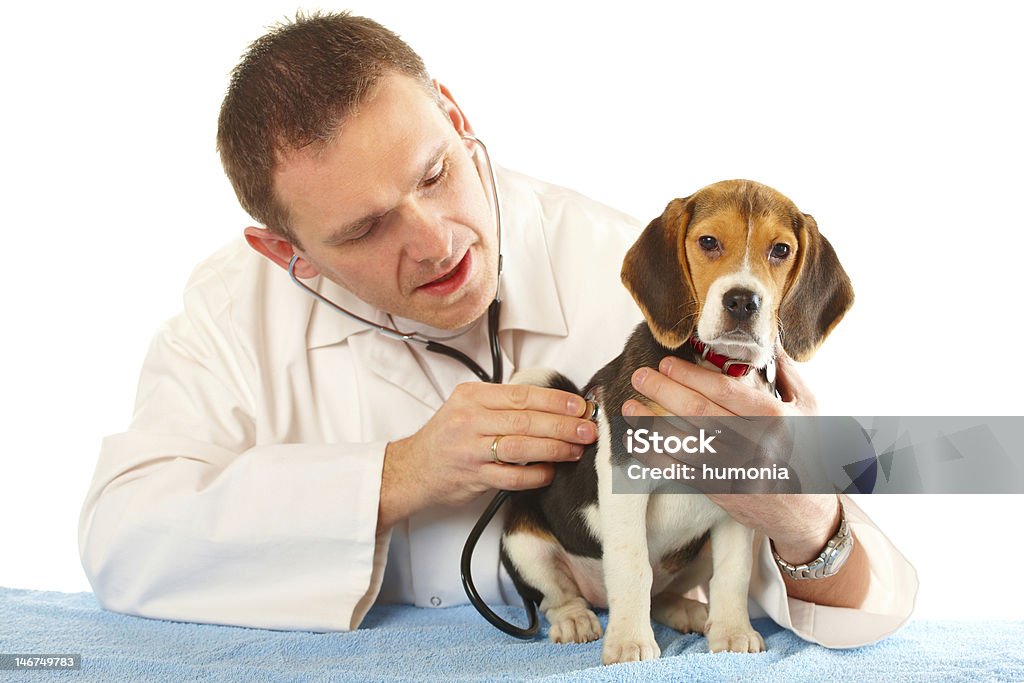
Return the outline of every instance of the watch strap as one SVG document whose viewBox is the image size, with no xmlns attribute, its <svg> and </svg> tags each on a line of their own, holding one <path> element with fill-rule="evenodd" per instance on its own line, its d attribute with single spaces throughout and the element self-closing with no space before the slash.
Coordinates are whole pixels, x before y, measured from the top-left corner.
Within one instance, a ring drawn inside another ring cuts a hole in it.
<svg viewBox="0 0 1024 683">
<path fill-rule="evenodd" d="M 854 539 L 846 519 L 845 509 L 840 498 L 839 502 L 840 512 L 840 523 L 838 532 L 827 542 L 825 547 L 819 555 L 809 562 L 797 565 L 790 564 L 777 553 L 772 544 L 771 549 L 774 559 L 782 572 L 794 580 L 820 579 L 829 577 L 837 573 L 851 553 L 854 543 Z"/>
</svg>

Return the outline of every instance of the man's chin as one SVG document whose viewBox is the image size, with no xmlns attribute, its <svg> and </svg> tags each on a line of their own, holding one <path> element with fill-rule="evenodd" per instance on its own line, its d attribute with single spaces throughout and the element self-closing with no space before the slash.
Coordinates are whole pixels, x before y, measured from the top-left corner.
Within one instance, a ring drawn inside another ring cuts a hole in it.
<svg viewBox="0 0 1024 683">
<path fill-rule="evenodd" d="M 494 297 L 495 285 L 491 283 L 475 283 L 474 287 L 462 289 L 455 301 L 421 301 L 420 315 L 415 318 L 435 328 L 449 330 L 457 330 L 472 323 L 486 313 Z"/>
<path fill-rule="evenodd" d="M 469 325 L 478 319 L 486 312 L 490 302 L 488 301 L 481 305 L 475 306 L 471 308 L 467 308 L 465 312 L 457 313 L 453 311 L 434 316 L 434 320 L 423 320 L 424 323 L 436 328 L 447 330 L 457 330 Z"/>
<path fill-rule="evenodd" d="M 434 302 L 430 305 L 420 306 L 406 314 L 399 313 L 400 317 L 411 319 L 437 329 L 452 330 L 457 330 L 471 324 L 486 312 L 491 302 L 491 298 L 480 294 L 475 294 L 461 297 L 458 301 L 446 303 Z"/>
</svg>

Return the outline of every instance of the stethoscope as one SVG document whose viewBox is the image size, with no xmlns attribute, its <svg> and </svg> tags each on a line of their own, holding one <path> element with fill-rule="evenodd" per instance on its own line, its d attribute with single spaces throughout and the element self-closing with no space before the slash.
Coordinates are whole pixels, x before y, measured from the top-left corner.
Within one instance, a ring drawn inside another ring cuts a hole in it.
<svg viewBox="0 0 1024 683">
<path fill-rule="evenodd" d="M 462 352 L 438 341 L 426 338 L 416 332 L 408 333 L 368 320 L 342 307 L 300 281 L 294 273 L 298 255 L 292 255 L 287 271 L 293 282 L 317 300 L 343 315 L 375 330 L 386 337 L 402 342 L 422 344 L 429 351 L 455 359 L 475 374 L 482 382 L 501 383 L 503 379 L 503 362 L 498 336 L 498 326 L 501 306 L 500 287 L 503 267 L 501 209 L 500 198 L 492 163 L 485 144 L 473 135 L 463 134 L 462 138 L 481 149 L 491 190 L 491 197 L 498 240 L 498 266 L 497 285 L 494 298 L 488 309 L 488 337 L 493 370 L 489 375 L 472 359 Z M 493 625 L 505 632 L 518 638 L 529 639 L 535 636 L 539 628 L 539 624 L 536 604 L 521 594 L 530 624 L 524 629 L 506 621 L 492 611 L 478 594 L 471 575 L 471 561 L 478 539 L 497 511 L 510 495 L 509 491 L 499 491 L 485 510 L 468 536 L 461 558 L 461 576 L 464 589 L 470 601 L 482 616 Z"/>
</svg>

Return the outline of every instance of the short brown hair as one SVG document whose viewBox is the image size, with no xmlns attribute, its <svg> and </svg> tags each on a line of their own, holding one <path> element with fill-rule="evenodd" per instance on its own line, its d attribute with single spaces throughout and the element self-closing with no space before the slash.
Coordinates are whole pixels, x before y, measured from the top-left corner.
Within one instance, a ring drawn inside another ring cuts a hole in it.
<svg viewBox="0 0 1024 683">
<path fill-rule="evenodd" d="M 344 13 L 297 15 L 294 21 L 279 25 L 251 44 L 234 71 L 220 110 L 216 145 L 224 168 L 242 206 L 254 219 L 298 245 L 288 225 L 287 209 L 278 200 L 273 189 L 273 173 L 278 154 L 329 143 L 337 133 L 342 119 L 355 110 L 385 73 L 400 73 L 419 80 L 436 99 L 436 91 L 420 57 L 397 35 L 372 20 Z"/>
</svg>

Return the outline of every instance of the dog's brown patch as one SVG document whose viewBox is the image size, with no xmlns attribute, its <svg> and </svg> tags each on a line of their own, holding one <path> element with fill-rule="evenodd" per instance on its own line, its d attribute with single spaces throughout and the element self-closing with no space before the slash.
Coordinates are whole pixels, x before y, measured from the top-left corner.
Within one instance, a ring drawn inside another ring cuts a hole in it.
<svg viewBox="0 0 1024 683">
<path fill-rule="evenodd" d="M 710 538 L 710 531 L 703 534 L 704 535 L 677 549 L 662 556 L 660 563 L 662 569 L 671 574 L 675 574 L 681 571 L 690 565 Z"/>
<path fill-rule="evenodd" d="M 530 514 L 518 514 L 513 516 L 509 523 L 505 529 L 505 534 L 519 533 L 523 533 L 532 535 L 546 541 L 557 542 L 556 538 L 546 526 L 542 526 L 536 518 Z"/>
</svg>

